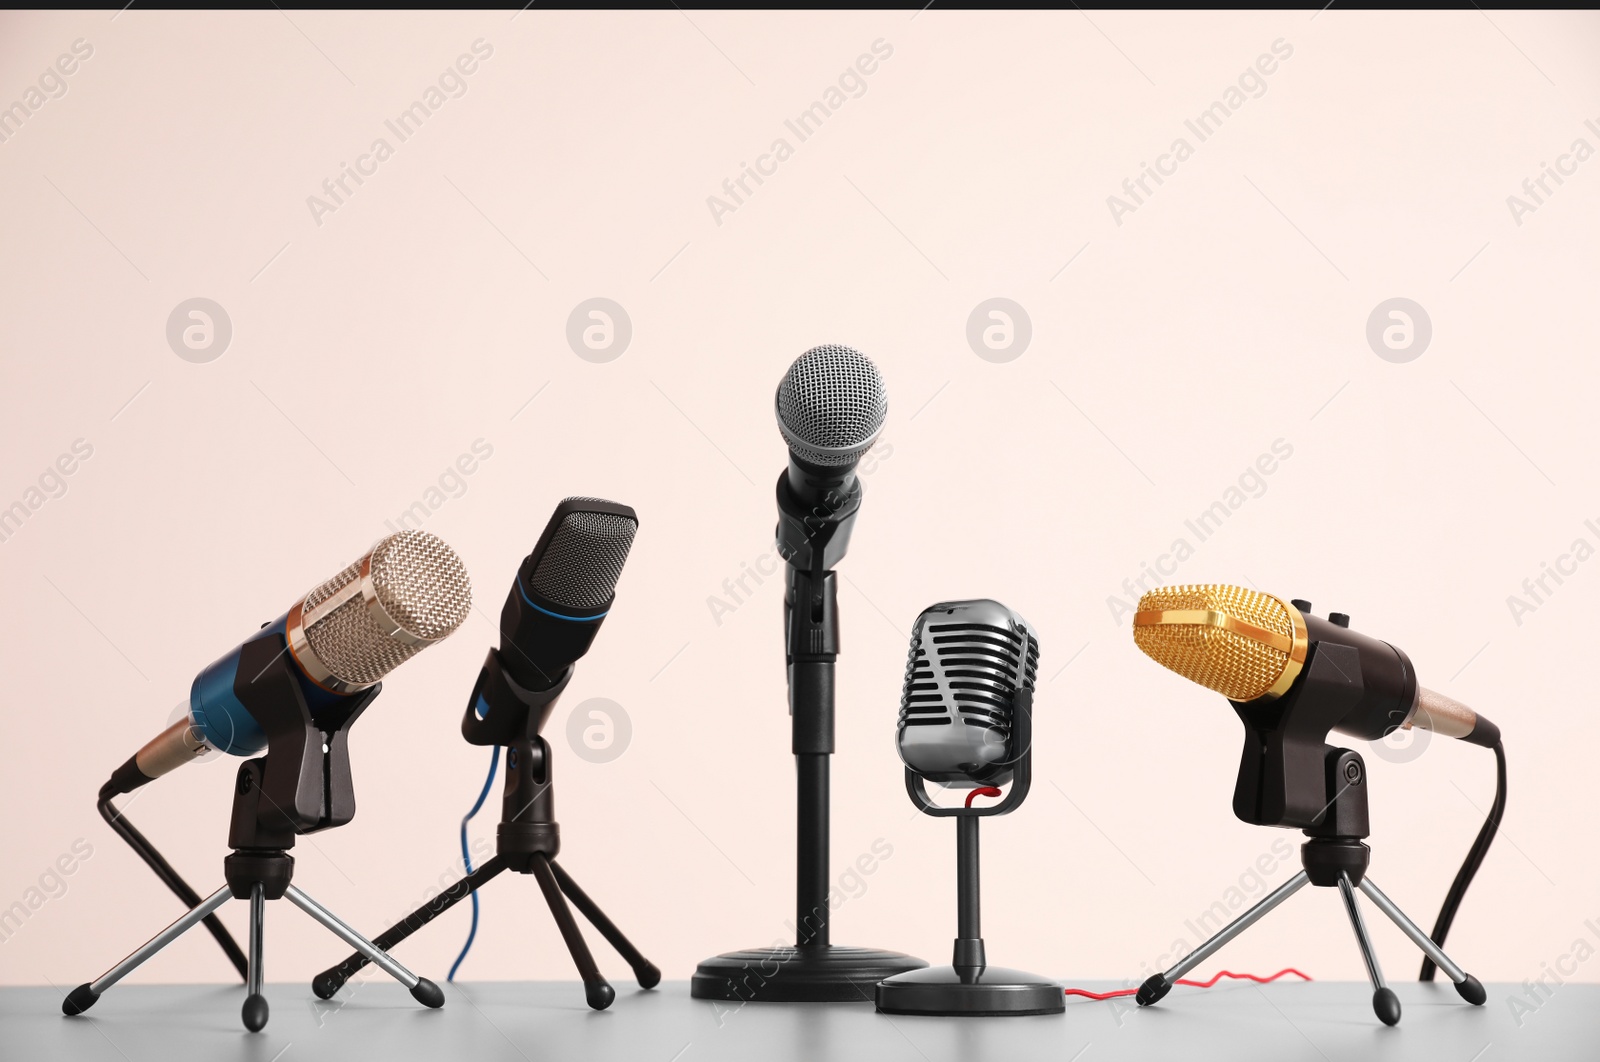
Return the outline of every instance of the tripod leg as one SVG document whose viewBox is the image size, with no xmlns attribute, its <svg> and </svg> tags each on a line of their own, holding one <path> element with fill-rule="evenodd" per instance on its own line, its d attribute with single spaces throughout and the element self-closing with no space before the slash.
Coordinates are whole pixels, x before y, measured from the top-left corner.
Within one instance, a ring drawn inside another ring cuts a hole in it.
<svg viewBox="0 0 1600 1062">
<path fill-rule="evenodd" d="M 70 1016 L 82 1013 L 91 1007 L 99 996 L 148 959 L 215 911 L 231 897 L 230 888 L 225 885 L 170 925 L 95 981 L 83 984 L 74 989 L 63 1003 L 63 1013 Z"/>
<path fill-rule="evenodd" d="M 1486 1001 L 1486 992 L 1478 980 L 1464 971 L 1447 956 L 1440 947 L 1417 926 L 1368 878 L 1364 877 L 1359 886 L 1360 890 L 1408 936 L 1454 983 L 1459 995 L 1473 1005 L 1482 1006 Z"/>
<path fill-rule="evenodd" d="M 648 989 L 658 984 L 661 976 L 658 968 L 649 962 L 559 864 L 552 858 L 550 865 L 560 889 L 574 905 L 631 966 L 641 987 Z"/>
<path fill-rule="evenodd" d="M 260 1031 L 266 1024 L 269 1012 L 267 1003 L 263 995 L 264 977 L 264 920 L 265 898 L 263 885 L 259 883 L 252 886 L 249 932 L 249 958 L 247 972 L 247 995 L 242 1010 L 242 1019 L 245 1026 L 251 1032 Z"/>
<path fill-rule="evenodd" d="M 1355 892 L 1347 873 L 1341 871 L 1338 881 L 1338 888 L 1354 931 L 1374 989 L 1373 1004 L 1374 1011 L 1383 1023 L 1390 1026 L 1397 1024 L 1401 1016 L 1401 1006 L 1394 992 L 1386 986 L 1377 958 L 1355 899 Z"/>
<path fill-rule="evenodd" d="M 1308 874 L 1303 869 L 1164 973 L 1153 975 L 1142 984 L 1135 997 L 1139 1006 L 1148 1006 L 1162 999 L 1178 980 L 1252 925 L 1289 898 L 1309 881 Z"/>
<path fill-rule="evenodd" d="M 415 975 L 301 890 L 291 884 L 286 888 L 285 897 L 368 959 L 407 987 L 414 999 L 431 1009 L 444 1005 L 445 998 L 441 990 L 430 980 Z"/>
<path fill-rule="evenodd" d="M 603 1010 L 615 999 L 615 992 L 599 971 L 576 922 L 562 895 L 547 855 L 539 854 L 532 858 L 531 871 L 538 882 L 573 959 L 585 984 L 587 1002 L 594 1010 Z"/>
<path fill-rule="evenodd" d="M 470 875 L 457 881 L 441 894 L 421 906 L 375 939 L 375 947 L 388 951 L 506 869 L 506 861 L 498 854 Z M 341 963 L 322 972 L 313 979 L 313 991 L 320 999 L 330 999 L 357 972 L 366 966 L 370 960 L 358 950 Z"/>
</svg>

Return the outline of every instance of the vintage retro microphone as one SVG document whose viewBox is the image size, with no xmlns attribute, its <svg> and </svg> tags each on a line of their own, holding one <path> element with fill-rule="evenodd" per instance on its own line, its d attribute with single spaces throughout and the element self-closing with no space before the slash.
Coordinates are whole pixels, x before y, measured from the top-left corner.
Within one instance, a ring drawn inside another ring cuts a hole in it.
<svg viewBox="0 0 1600 1062">
<path fill-rule="evenodd" d="M 380 935 L 374 943 L 387 951 L 506 870 L 534 876 L 584 982 L 588 1004 L 599 1011 L 615 1000 L 615 989 L 602 977 L 567 903 L 568 899 L 629 963 L 641 988 L 652 988 L 661 975 L 557 862 L 561 832 L 554 818 L 551 749 L 540 733 L 580 659 L 585 655 L 615 600 L 615 591 L 639 523 L 633 508 L 603 499 L 576 497 L 561 501 L 531 553 L 522 561 L 501 613 L 499 648 L 491 647 L 468 702 L 461 729 L 466 740 L 475 745 L 505 746 L 506 779 L 495 856 Z M 313 978 L 313 990 L 321 999 L 331 998 L 370 958 L 359 951 Z"/>
<path fill-rule="evenodd" d="M 1374 986 L 1373 1008 L 1384 1024 L 1395 1025 L 1402 1014 L 1397 996 L 1386 986 L 1354 896 L 1359 889 L 1426 954 L 1422 979 L 1431 981 L 1434 965 L 1445 971 L 1462 997 L 1476 1006 L 1486 1002 L 1484 987 L 1445 955 L 1442 946 L 1460 900 L 1489 847 L 1505 808 L 1505 756 L 1497 726 L 1464 705 L 1420 687 L 1409 657 L 1397 647 L 1349 629 L 1349 616 L 1339 613 L 1317 618 L 1308 604 L 1228 585 L 1192 585 L 1156 589 L 1141 597 L 1132 629 L 1137 646 L 1158 663 L 1228 698 L 1245 727 L 1246 738 L 1233 800 L 1235 816 L 1253 824 L 1301 829 L 1306 834 L 1300 872 L 1172 968 L 1147 980 L 1136 995 L 1141 1006 L 1159 1001 L 1182 976 L 1308 883 L 1339 889 Z M 1423 933 L 1369 877 L 1367 777 L 1360 754 L 1325 744 L 1331 731 L 1370 741 L 1408 727 L 1421 727 L 1494 750 L 1497 763 L 1497 789 L 1491 811 L 1453 884 L 1431 937 Z"/>
<path fill-rule="evenodd" d="M 436 535 L 414 530 L 390 535 L 333 577 L 311 589 L 282 616 L 202 671 L 193 682 L 188 713 L 119 767 L 99 793 L 99 809 L 107 821 L 191 908 L 185 915 L 95 981 L 77 987 L 62 1005 L 68 1016 L 86 1011 L 104 992 L 195 924 L 205 923 L 244 976 L 249 990 L 241 1015 L 249 1031 L 265 1026 L 269 1011 L 261 990 L 264 901 L 285 897 L 344 940 L 361 949 L 429 1007 L 441 1006 L 444 997 L 433 983 L 406 970 L 291 883 L 295 837 L 348 823 L 355 811 L 347 742 L 348 729 L 382 689 L 380 680 L 401 663 L 456 631 L 471 608 L 471 585 L 458 555 Z M 213 750 L 253 757 L 241 765 L 236 779 L 225 871 L 227 884 L 203 901 L 112 804 L 111 800 Z M 251 900 L 250 953 L 247 962 L 213 913 L 230 898 Z"/>
<path fill-rule="evenodd" d="M 996 601 L 982 599 L 939 603 L 923 611 L 914 623 L 897 730 L 897 743 L 910 799 L 925 815 L 957 818 L 957 871 L 958 929 L 951 966 L 912 970 L 881 981 L 876 988 L 876 1008 L 884 1013 L 957 1016 L 1050 1014 L 1064 1012 L 1063 986 L 1036 975 L 988 965 L 980 927 L 979 818 L 1007 814 L 1023 802 L 1031 785 L 1032 698 L 1039 651 L 1035 631 L 1021 616 Z M 924 781 L 970 791 L 962 807 L 940 807 L 929 798 Z M 999 805 L 972 807 L 975 796 L 1000 796 L 999 785 L 1012 784 Z"/>
<path fill-rule="evenodd" d="M 789 448 L 789 464 L 777 482 L 777 549 L 787 562 L 785 621 L 789 698 L 797 781 L 796 947 L 755 948 L 723 954 L 700 962 L 690 986 L 694 998 L 748 1001 L 848 1001 L 868 999 L 871 985 L 888 976 L 927 965 L 921 959 L 877 949 L 832 945 L 829 897 L 829 759 L 834 747 L 834 669 L 839 648 L 836 565 L 844 557 L 863 492 L 855 467 L 878 438 L 888 413 L 886 388 L 875 364 L 859 351 L 835 344 L 811 348 L 794 361 L 778 386 L 775 403 L 779 428 Z"/>
</svg>

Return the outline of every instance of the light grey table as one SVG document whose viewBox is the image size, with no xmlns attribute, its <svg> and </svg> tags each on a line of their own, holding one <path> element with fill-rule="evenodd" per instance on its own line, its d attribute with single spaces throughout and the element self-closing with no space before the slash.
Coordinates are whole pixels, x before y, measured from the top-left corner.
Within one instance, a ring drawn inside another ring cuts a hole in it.
<svg viewBox="0 0 1600 1062">
<path fill-rule="evenodd" d="M 556 1060 L 647 1062 L 890 1060 L 909 1062 L 1003 1062 L 1125 1059 L 1350 1062 L 1398 1059 L 1463 1062 L 1600 1060 L 1600 984 L 1558 986 L 1537 1008 L 1514 1013 L 1507 998 L 1527 998 L 1521 986 L 1490 984 L 1488 1005 L 1476 1009 L 1463 1004 L 1448 985 L 1395 984 L 1405 1012 L 1399 1027 L 1384 1028 L 1370 1011 L 1370 988 L 1358 983 L 1223 984 L 1208 990 L 1178 988 L 1154 1009 L 1069 998 L 1065 1016 L 979 1019 L 893 1017 L 876 1014 L 871 1004 L 723 1004 L 689 999 L 687 982 L 670 982 L 649 993 L 619 980 L 617 1001 L 604 1013 L 588 1010 L 579 983 L 469 983 L 445 987 L 449 1001 L 440 1011 L 425 1011 L 398 985 L 381 978 L 354 983 L 332 1002 L 317 1001 L 301 983 L 268 985 L 271 1022 L 262 1034 L 244 1033 L 239 1020 L 241 986 L 117 986 L 86 1015 L 68 1020 L 60 1014 L 61 989 L 0 988 L 0 1060 L 7 1062 L 222 1062 L 392 1061 L 541 1062 Z"/>
</svg>

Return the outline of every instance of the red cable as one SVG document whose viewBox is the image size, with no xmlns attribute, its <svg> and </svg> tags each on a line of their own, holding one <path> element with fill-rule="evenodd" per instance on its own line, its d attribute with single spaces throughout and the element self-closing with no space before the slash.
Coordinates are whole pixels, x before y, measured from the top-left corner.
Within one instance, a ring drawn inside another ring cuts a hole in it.
<svg viewBox="0 0 1600 1062">
<path fill-rule="evenodd" d="M 965 801 L 965 806 L 970 808 L 974 799 L 979 796 L 994 797 L 998 797 L 1002 795 L 1002 790 L 995 787 L 978 787 L 969 792 Z"/>
<path fill-rule="evenodd" d="M 1292 974 L 1308 982 L 1313 979 L 1295 968 L 1286 968 L 1265 978 L 1253 974 L 1232 972 L 1226 970 L 1220 971 L 1208 981 L 1202 982 L 1180 978 L 1175 984 L 1200 988 L 1211 988 L 1223 977 L 1248 980 L 1261 984 L 1269 983 L 1288 974 Z M 1102 1000 L 1136 994 L 1140 989 L 1131 988 L 1103 993 L 1096 993 L 1085 989 L 1075 988 L 1066 988 L 1064 994 L 1081 996 L 1096 1000 Z"/>
</svg>

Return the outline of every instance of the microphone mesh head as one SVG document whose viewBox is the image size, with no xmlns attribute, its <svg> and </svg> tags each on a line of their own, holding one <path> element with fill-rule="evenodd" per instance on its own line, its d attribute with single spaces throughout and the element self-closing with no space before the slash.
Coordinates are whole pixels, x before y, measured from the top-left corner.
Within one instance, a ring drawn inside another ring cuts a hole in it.
<svg viewBox="0 0 1600 1062">
<path fill-rule="evenodd" d="M 823 345 L 812 348 L 796 359 L 778 386 L 776 402 L 778 424 L 793 454 L 805 462 L 822 467 L 852 464 L 872 445 L 886 420 L 888 404 L 885 385 L 875 364 L 862 353 L 843 345 Z"/>
<path fill-rule="evenodd" d="M 1138 647 L 1159 664 L 1234 701 L 1244 702 L 1284 693 L 1297 677 L 1306 652 L 1306 634 L 1303 617 L 1291 605 L 1272 595 L 1230 585 L 1210 584 L 1160 588 L 1146 593 L 1139 601 L 1132 634 Z"/>
<path fill-rule="evenodd" d="M 1010 748 L 1015 696 L 1019 688 L 1034 686 L 1039 643 L 1024 619 L 999 602 L 982 599 L 940 603 L 923 611 L 913 628 L 898 727 L 898 749 L 905 764 L 928 780 L 952 786 L 1002 784 L 1010 779 L 1017 751 Z"/>
<path fill-rule="evenodd" d="M 578 510 L 568 513 L 558 526 L 528 580 L 530 589 L 556 604 L 578 609 L 590 609 L 604 606 L 613 596 L 638 526 L 637 519 L 615 513 Z M 566 498 L 562 504 L 604 501 L 598 498 Z"/>
<path fill-rule="evenodd" d="M 454 633 L 471 610 L 471 582 L 458 555 L 436 535 L 409 529 L 382 539 L 369 553 L 306 594 L 299 608 L 301 633 L 314 661 L 296 657 L 314 679 L 325 684 L 323 670 L 339 685 L 357 688 L 368 687 L 425 647 Z M 370 585 L 362 578 L 363 569 L 370 571 Z"/>
</svg>

